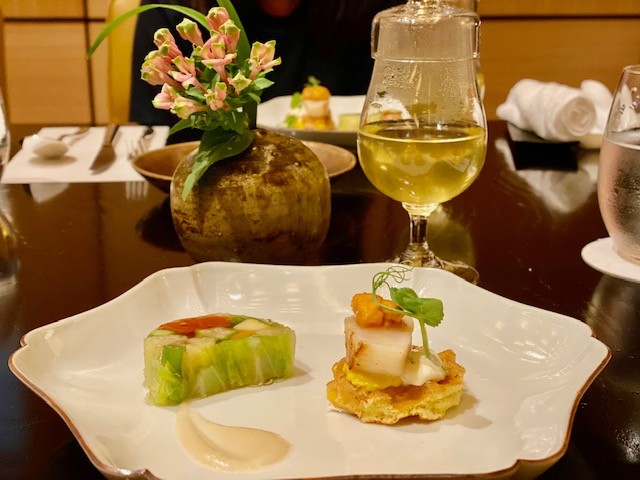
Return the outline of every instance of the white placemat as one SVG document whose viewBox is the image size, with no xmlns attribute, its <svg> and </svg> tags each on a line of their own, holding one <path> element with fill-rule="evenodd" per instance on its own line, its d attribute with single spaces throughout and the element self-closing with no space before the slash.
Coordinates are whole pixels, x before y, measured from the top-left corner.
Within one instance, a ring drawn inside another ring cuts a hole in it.
<svg viewBox="0 0 640 480">
<path fill-rule="evenodd" d="M 608 237 L 597 240 L 588 244 L 582 249 L 581 254 L 584 261 L 593 268 L 601 272 L 615 277 L 634 282 L 640 282 L 640 265 L 629 261 L 619 256 L 611 238 Z"/>
<path fill-rule="evenodd" d="M 127 155 L 129 146 L 141 137 L 146 126 L 121 126 L 114 139 L 114 147 L 117 157 L 107 169 L 98 173 L 92 172 L 90 167 L 101 147 L 106 127 L 92 127 L 86 134 L 76 137 L 69 137 L 64 140 L 69 146 L 68 152 L 63 157 L 48 159 L 34 154 L 31 148 L 34 142 L 33 137 L 25 138 L 22 147 L 4 168 L 0 183 L 50 183 L 54 182 L 77 183 L 142 181 L 144 180 L 132 167 Z M 156 126 L 153 133 L 146 142 L 149 149 L 156 149 L 165 146 L 169 126 Z M 49 127 L 40 130 L 39 134 L 46 137 L 56 138 L 64 134 L 76 131 L 77 127 Z"/>
</svg>

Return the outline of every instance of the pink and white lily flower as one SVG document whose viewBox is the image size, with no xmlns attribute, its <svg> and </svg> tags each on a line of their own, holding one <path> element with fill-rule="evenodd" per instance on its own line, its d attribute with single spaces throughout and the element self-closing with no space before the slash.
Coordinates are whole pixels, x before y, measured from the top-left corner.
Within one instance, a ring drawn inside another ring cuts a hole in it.
<svg viewBox="0 0 640 480">
<path fill-rule="evenodd" d="M 235 93 L 238 94 L 252 83 L 251 80 L 245 77 L 242 72 L 238 72 L 235 77 L 227 81 L 229 84 L 234 87 Z"/>
<path fill-rule="evenodd" d="M 209 108 L 210 108 L 214 111 L 221 109 L 226 109 L 225 101 L 227 94 L 227 87 L 226 83 L 222 82 L 217 82 L 213 90 L 208 89 L 205 95 L 205 100 Z"/>
<path fill-rule="evenodd" d="M 167 72 L 170 76 L 180 83 L 185 90 L 191 85 L 192 85 L 205 93 L 205 89 L 197 79 L 197 71 L 195 67 L 195 60 L 181 56 L 179 57 L 175 57 L 172 62 L 179 70 Z"/>
<path fill-rule="evenodd" d="M 154 43 L 158 48 L 161 54 L 167 56 L 172 59 L 177 56 L 181 56 L 182 53 L 178 47 L 173 36 L 167 28 L 161 28 L 156 31 L 154 35 Z"/>
<path fill-rule="evenodd" d="M 220 26 L 219 32 L 223 39 L 228 53 L 235 53 L 240 36 L 241 31 L 235 24 L 232 20 L 229 20 Z"/>
<path fill-rule="evenodd" d="M 195 46 L 202 46 L 204 42 L 202 36 L 202 35 L 197 23 L 186 18 L 182 22 L 177 25 L 176 28 L 181 37 L 182 38 L 190 42 Z"/>
<path fill-rule="evenodd" d="M 174 102 L 179 96 L 176 90 L 172 87 L 167 84 L 163 84 L 161 92 L 156 95 L 152 102 L 153 106 L 157 109 L 172 110 Z"/>
<path fill-rule="evenodd" d="M 141 68 L 141 79 L 152 85 L 162 85 L 166 83 L 173 87 L 180 87 L 180 84 L 167 74 L 172 70 L 172 64 L 170 59 L 156 50 L 149 53 L 145 58 L 145 60 Z"/>
<path fill-rule="evenodd" d="M 251 49 L 249 61 L 251 68 L 251 72 L 249 78 L 253 80 L 260 72 L 281 64 L 281 58 L 274 59 L 275 51 L 275 41 L 272 40 L 265 43 L 258 42 L 254 42 Z"/>
<path fill-rule="evenodd" d="M 172 107 L 171 112 L 175 114 L 182 119 L 187 119 L 194 113 L 206 110 L 206 108 L 204 105 L 200 104 L 193 100 L 185 97 L 179 96 L 174 102 Z"/>
<path fill-rule="evenodd" d="M 212 31 L 219 31 L 221 25 L 228 21 L 230 17 L 226 9 L 222 7 L 212 7 L 209 11 L 206 17 L 207 22 L 210 27 Z"/>
<path fill-rule="evenodd" d="M 207 55 L 208 58 L 203 57 L 202 63 L 206 66 L 214 69 L 222 81 L 226 81 L 228 76 L 225 66 L 233 62 L 236 57 L 237 53 L 228 53 L 220 57 L 216 56 L 225 51 L 224 48 L 220 47 L 220 44 L 212 44 L 211 55 Z"/>
</svg>

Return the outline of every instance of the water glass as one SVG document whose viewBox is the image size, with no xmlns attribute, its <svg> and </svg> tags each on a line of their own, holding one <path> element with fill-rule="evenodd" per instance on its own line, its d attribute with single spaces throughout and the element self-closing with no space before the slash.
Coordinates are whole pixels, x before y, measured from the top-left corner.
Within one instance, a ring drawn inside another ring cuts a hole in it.
<svg viewBox="0 0 640 480">
<path fill-rule="evenodd" d="M 597 188 L 600 211 L 607 230 L 619 255 L 629 261 L 640 263 L 640 65 L 625 66 L 615 93 L 604 136 L 600 154 Z"/>
</svg>

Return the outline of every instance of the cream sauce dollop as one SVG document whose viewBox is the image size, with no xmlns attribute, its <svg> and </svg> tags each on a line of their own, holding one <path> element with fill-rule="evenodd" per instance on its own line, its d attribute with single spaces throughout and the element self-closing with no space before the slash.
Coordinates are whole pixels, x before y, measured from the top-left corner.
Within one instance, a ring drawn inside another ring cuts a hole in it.
<svg viewBox="0 0 640 480">
<path fill-rule="evenodd" d="M 255 428 L 228 426 L 215 423 L 206 419 L 199 413 L 191 410 L 186 403 L 179 408 L 176 418 L 175 427 L 178 440 L 189 455 L 199 463 L 219 471 L 233 472 L 253 470 L 274 464 L 283 459 L 289 451 L 290 445 L 284 438 L 275 433 Z"/>
</svg>

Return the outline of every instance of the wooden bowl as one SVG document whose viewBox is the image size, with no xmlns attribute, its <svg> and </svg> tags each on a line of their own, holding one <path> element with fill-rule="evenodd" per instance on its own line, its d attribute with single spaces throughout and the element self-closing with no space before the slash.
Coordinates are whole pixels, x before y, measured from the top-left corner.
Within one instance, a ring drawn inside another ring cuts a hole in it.
<svg viewBox="0 0 640 480">
<path fill-rule="evenodd" d="M 139 173 L 150 183 L 165 193 L 169 193 L 173 174 L 182 159 L 199 145 L 198 141 L 173 144 L 159 149 L 148 151 L 132 160 L 133 167 Z M 356 163 L 356 156 L 346 149 L 333 145 L 310 141 L 303 141 L 318 157 L 325 167 L 331 179 L 352 169 Z"/>
<path fill-rule="evenodd" d="M 165 193 L 169 193 L 173 175 L 178 165 L 185 157 L 189 153 L 198 147 L 199 141 L 178 143 L 154 150 L 148 151 L 133 159 L 132 162 L 133 168 L 145 178 L 151 184 Z"/>
</svg>

